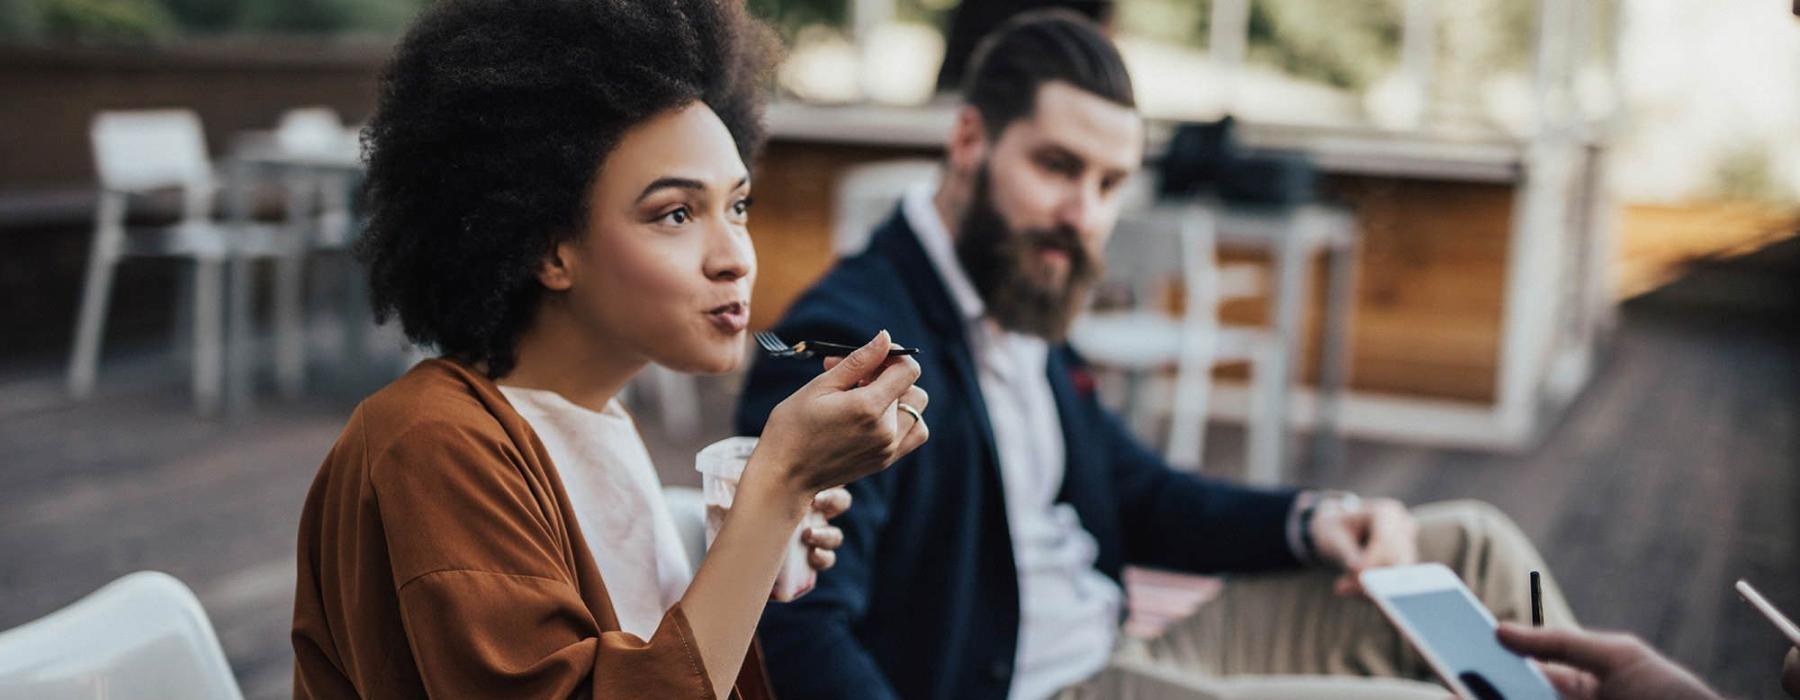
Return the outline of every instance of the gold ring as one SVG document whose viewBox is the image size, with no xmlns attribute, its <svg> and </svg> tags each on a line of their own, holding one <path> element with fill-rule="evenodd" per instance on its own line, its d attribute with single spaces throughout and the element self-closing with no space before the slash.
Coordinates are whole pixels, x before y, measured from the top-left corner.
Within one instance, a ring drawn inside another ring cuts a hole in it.
<svg viewBox="0 0 1800 700">
<path fill-rule="evenodd" d="M 921 412 L 916 408 L 903 402 L 898 402 L 897 406 L 898 410 L 907 414 L 914 418 L 916 423 L 923 423 L 924 421 Z"/>
</svg>

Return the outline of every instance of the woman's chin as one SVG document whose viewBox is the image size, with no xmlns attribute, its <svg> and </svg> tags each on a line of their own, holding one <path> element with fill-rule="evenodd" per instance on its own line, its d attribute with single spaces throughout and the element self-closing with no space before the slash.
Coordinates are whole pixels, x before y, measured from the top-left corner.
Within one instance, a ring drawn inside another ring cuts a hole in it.
<svg viewBox="0 0 1800 700">
<path fill-rule="evenodd" d="M 681 357 L 658 358 L 657 363 L 669 369 L 683 373 L 712 375 L 728 373 L 739 369 L 745 360 L 742 341 L 716 347 L 702 349 L 699 353 L 686 354 Z"/>
</svg>

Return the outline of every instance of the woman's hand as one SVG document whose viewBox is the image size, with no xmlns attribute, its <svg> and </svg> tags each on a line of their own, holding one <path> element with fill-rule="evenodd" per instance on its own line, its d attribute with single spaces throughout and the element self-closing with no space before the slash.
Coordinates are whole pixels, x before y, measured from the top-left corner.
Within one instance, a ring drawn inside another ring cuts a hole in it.
<svg viewBox="0 0 1800 700">
<path fill-rule="evenodd" d="M 842 531 L 834 526 L 827 525 L 808 529 L 801 536 L 801 541 L 809 547 L 808 564 L 816 571 L 824 571 L 833 567 L 836 559 L 835 551 L 843 544 L 844 538 Z M 828 521 L 846 512 L 852 504 L 851 492 L 841 486 L 820 492 L 813 500 L 813 509 L 823 518 Z"/>
<path fill-rule="evenodd" d="M 773 409 L 745 478 L 769 469 L 796 494 L 811 495 L 879 472 L 926 441 L 930 433 L 923 420 L 899 409 L 900 402 L 922 413 L 929 397 L 915 385 L 921 369 L 911 357 L 889 358 L 890 339 L 885 330 L 867 344 L 838 361 L 827 363 L 828 369 Z"/>
<path fill-rule="evenodd" d="M 1508 623 L 1499 627 L 1499 639 L 1504 646 L 1518 653 L 1537 659 L 1559 694 L 1566 700 L 1717 700 L 1718 696 L 1691 674 L 1673 662 L 1661 656 L 1642 641 L 1631 635 L 1521 626 Z"/>
</svg>

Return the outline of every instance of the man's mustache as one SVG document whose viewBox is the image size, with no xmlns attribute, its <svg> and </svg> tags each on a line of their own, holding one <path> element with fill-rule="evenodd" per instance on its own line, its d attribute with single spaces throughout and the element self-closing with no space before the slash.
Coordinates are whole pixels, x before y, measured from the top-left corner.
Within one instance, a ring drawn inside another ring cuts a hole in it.
<svg viewBox="0 0 1800 700">
<path fill-rule="evenodd" d="M 1020 232 L 1022 242 L 1031 248 L 1057 250 L 1067 253 L 1073 259 L 1086 259 L 1086 250 L 1081 244 L 1079 237 L 1073 229 L 1066 227 L 1028 230 Z"/>
</svg>

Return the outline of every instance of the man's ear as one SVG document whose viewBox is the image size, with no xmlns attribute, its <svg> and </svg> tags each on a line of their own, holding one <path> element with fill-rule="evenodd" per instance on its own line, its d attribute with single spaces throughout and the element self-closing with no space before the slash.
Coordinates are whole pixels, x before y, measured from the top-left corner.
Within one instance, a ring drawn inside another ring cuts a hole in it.
<svg viewBox="0 0 1800 700">
<path fill-rule="evenodd" d="M 573 271 L 570 264 L 574 259 L 576 244 L 572 239 L 556 243 L 543 257 L 536 271 L 537 280 L 546 288 L 553 291 L 565 291 L 571 288 L 573 283 Z"/>
<path fill-rule="evenodd" d="M 946 146 L 947 163 L 950 170 L 959 175 L 970 175 L 986 158 L 990 144 L 985 123 L 978 110 L 969 104 L 958 109 Z"/>
</svg>

